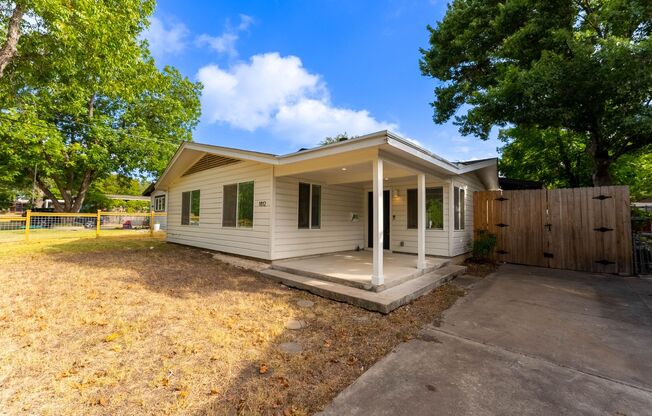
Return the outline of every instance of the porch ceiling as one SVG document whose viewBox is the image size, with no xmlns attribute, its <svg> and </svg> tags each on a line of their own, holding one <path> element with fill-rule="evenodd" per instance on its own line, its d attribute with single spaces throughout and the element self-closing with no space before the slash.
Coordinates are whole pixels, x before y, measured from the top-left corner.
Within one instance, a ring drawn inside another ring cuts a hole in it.
<svg viewBox="0 0 652 416">
<path fill-rule="evenodd" d="M 344 184 L 367 183 L 372 180 L 372 161 L 365 161 L 367 162 L 352 164 L 335 168 L 329 168 L 306 172 L 296 175 L 300 178 L 326 184 Z M 385 163 L 384 172 L 384 176 L 388 179 L 394 179 L 414 176 L 416 174 L 409 170 L 390 163 Z"/>
</svg>

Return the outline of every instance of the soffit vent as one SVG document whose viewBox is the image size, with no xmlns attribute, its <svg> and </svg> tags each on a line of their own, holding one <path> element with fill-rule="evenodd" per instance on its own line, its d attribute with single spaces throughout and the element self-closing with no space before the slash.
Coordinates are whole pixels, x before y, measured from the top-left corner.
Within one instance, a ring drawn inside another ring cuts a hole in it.
<svg viewBox="0 0 652 416">
<path fill-rule="evenodd" d="M 240 160 L 230 158 L 222 156 L 211 154 L 206 154 L 183 174 L 182 176 L 186 176 L 202 171 L 210 169 L 229 165 L 240 162 Z"/>
</svg>

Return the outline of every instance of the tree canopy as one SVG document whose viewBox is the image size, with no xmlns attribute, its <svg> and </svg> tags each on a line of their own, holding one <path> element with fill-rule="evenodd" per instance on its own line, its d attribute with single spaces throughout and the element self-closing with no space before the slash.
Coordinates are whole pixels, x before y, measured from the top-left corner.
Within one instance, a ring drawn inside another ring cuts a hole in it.
<svg viewBox="0 0 652 416">
<path fill-rule="evenodd" d="M 79 211 L 93 182 L 114 174 L 126 176 L 153 176 L 159 174 L 180 143 L 192 139 L 192 131 L 199 119 L 201 85 L 190 81 L 172 67 L 157 68 L 146 43 L 141 38 L 156 3 L 152 0 L 120 0 L 101 2 L 77 0 L 0 1 L 0 47 L 0 65 L 4 55 L 9 57 L 0 80 L 0 166 L 0 181 L 16 183 L 34 180 L 47 198 L 53 199 L 56 211 Z M 23 12 L 14 54 L 3 54 L 12 38 L 11 22 L 17 8 Z"/>
<path fill-rule="evenodd" d="M 556 188 L 592 186 L 592 168 L 591 159 L 586 150 L 586 142 L 579 137 L 565 130 L 553 129 L 535 129 L 512 128 L 503 130 L 498 138 L 506 144 L 498 149 L 501 154 L 499 165 L 499 172 L 506 177 L 539 181 L 550 187 Z M 625 154 L 612 164 L 611 171 L 615 183 L 629 185 L 632 198 L 636 200 L 652 197 L 652 148 L 646 148 L 636 153 Z"/>
<path fill-rule="evenodd" d="M 319 144 L 321 146 L 340 142 L 344 141 L 358 137 L 359 136 L 355 136 L 349 137 L 347 133 L 345 132 L 339 134 L 335 136 L 328 136 L 323 139 Z"/>
<path fill-rule="evenodd" d="M 569 140 L 562 148 L 575 148 L 579 143 L 588 156 L 593 185 L 612 184 L 611 165 L 625 155 L 636 153 L 652 143 L 652 3 L 645 0 L 455 0 L 449 5 L 445 18 L 434 27 L 430 27 L 430 48 L 422 51 L 421 70 L 424 75 L 436 78 L 442 82 L 435 90 L 434 122 L 442 123 L 454 117 L 463 134 L 472 134 L 487 140 L 493 127 L 519 128 L 513 143 L 521 141 L 524 149 L 532 140 L 553 140 L 549 132 L 565 131 L 562 141 Z M 542 131 L 535 139 L 530 133 L 537 129 Z"/>
</svg>

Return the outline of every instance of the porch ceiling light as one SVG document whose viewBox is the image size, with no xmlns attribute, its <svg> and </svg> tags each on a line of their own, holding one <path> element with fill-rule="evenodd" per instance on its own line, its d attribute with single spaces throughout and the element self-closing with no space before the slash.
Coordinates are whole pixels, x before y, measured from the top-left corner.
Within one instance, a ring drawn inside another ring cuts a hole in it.
<svg viewBox="0 0 652 416">
<path fill-rule="evenodd" d="M 347 171 L 347 169 L 348 168 L 344 167 L 340 169 L 343 171 Z"/>
<path fill-rule="evenodd" d="M 389 179 L 386 177 L 383 179 L 387 181 Z"/>
</svg>

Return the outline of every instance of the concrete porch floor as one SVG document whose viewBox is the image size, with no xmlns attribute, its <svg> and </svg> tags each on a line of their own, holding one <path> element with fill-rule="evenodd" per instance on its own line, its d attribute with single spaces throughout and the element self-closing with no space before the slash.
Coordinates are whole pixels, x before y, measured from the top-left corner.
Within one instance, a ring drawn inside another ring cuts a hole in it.
<svg viewBox="0 0 652 416">
<path fill-rule="evenodd" d="M 273 269 L 342 284 L 368 290 L 374 289 L 371 283 L 373 253 L 369 249 L 359 251 L 348 251 L 272 262 Z M 447 265 L 449 260 L 440 258 L 426 257 L 427 268 L 420 270 L 416 269 L 417 259 L 416 255 L 393 253 L 385 251 L 383 256 L 384 260 L 384 289 L 388 289 Z"/>
</svg>

